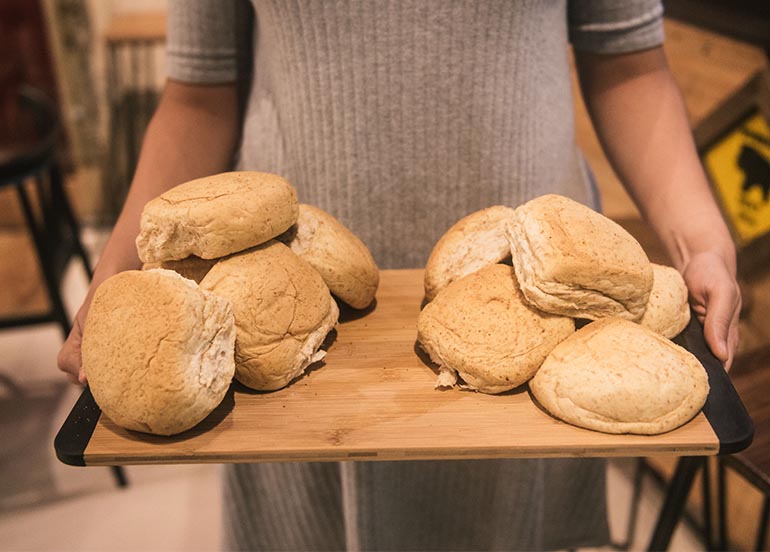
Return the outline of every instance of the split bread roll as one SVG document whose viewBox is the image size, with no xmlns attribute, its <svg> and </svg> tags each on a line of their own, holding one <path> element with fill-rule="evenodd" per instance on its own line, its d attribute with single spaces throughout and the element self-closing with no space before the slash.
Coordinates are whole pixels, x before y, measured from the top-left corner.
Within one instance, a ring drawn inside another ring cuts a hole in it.
<svg viewBox="0 0 770 552">
<path fill-rule="evenodd" d="M 513 217 L 514 209 L 503 206 L 493 206 L 473 213 L 459 220 L 436 243 L 427 262 L 424 277 L 425 298 L 429 301 L 433 300 L 438 292 L 453 281 L 487 266 L 498 263 L 511 256 L 511 251 L 505 231 L 506 225 Z"/>
<path fill-rule="evenodd" d="M 645 311 L 639 322 L 642 326 L 646 327 L 667 338 L 673 338 L 683 331 L 687 326 L 690 320 L 690 309 L 688 301 L 688 290 L 680 273 L 672 267 L 653 264 L 654 282 Z"/>
<path fill-rule="evenodd" d="M 556 347 L 548 356 L 530 383 L 532 393 L 539 403 L 554 416 L 576 426 L 608 433 L 658 434 L 673 430 L 693 418 L 703 406 L 709 391 L 708 377 L 700 362 L 691 353 L 667 339 L 637 324 L 618 318 L 607 318 L 588 324 Z"/>
<path fill-rule="evenodd" d="M 379 270 L 370 252 L 363 242 L 333 216 L 318 208 L 303 203 L 299 208 L 299 215 L 296 225 L 287 233 L 288 243 L 292 251 L 302 258 L 318 272 L 332 293 L 353 308 L 362 309 L 368 306 L 373 300 L 379 284 Z"/>
<path fill-rule="evenodd" d="M 232 307 L 229 301 L 200 290 L 195 283 L 167 270 L 122 272 L 106 280 L 98 287 L 88 313 L 82 340 L 82 364 L 95 400 L 106 416 L 119 426 L 136 431 L 163 435 L 177 434 L 195 426 L 222 402 L 233 377 L 235 330 Z"/>
<path fill-rule="evenodd" d="M 437 386 L 450 386 L 454 384 L 454 374 L 459 374 L 469 387 L 485 393 L 498 393 L 512 389 L 524 383 L 532 377 L 551 350 L 575 331 L 574 321 L 570 318 L 542 313 L 528 305 L 519 290 L 512 267 L 496 263 L 453 282 L 439 293 L 421 312 L 418 319 L 418 341 L 441 370 Z"/>
<path fill-rule="evenodd" d="M 201 289 L 229 299 L 233 305 L 237 335 L 235 347 L 236 379 L 248 387 L 259 390 L 274 390 L 282 388 L 304 371 L 307 366 L 323 357 L 325 353 L 317 350 L 337 322 L 339 312 L 335 301 L 318 273 L 282 243 L 272 240 L 265 244 L 221 260 L 210 270 L 201 283 Z"/>
<path fill-rule="evenodd" d="M 297 221 L 298 204 L 295 190 L 288 181 L 277 175 L 255 172 L 230 172 L 194 180 L 175 187 L 147 203 L 140 219 L 140 232 L 136 240 L 138 255 L 144 263 L 183 259 L 191 255 L 207 259 L 219 258 L 261 244 L 283 233 Z"/>
<path fill-rule="evenodd" d="M 517 208 L 512 221 L 507 229 L 516 275 L 526 298 L 533 306 L 547 312 L 580 318 L 595 319 L 612 316 L 638 321 L 644 312 L 653 283 L 653 268 L 640 244 L 627 232 L 613 221 L 575 201 L 562 196 L 550 194 L 533 199 Z"/>
<path fill-rule="evenodd" d="M 202 259 L 195 256 L 191 256 L 180 260 L 162 261 L 143 263 L 142 270 L 161 269 L 171 270 L 177 273 L 183 277 L 194 281 L 199 284 L 203 278 L 219 259 Z"/>
</svg>

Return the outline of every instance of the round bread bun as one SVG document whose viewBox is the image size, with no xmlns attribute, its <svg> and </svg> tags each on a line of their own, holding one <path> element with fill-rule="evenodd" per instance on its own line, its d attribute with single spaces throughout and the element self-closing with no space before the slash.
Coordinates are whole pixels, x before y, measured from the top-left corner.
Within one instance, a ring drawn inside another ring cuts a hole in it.
<svg viewBox="0 0 770 552">
<path fill-rule="evenodd" d="M 608 433 L 660 434 L 675 429 L 693 418 L 703 406 L 709 391 L 708 377 L 700 362 L 688 351 L 654 332 L 635 323 L 618 318 L 606 318 L 586 325 L 552 351 L 529 384 L 532 393 L 539 403 L 554 416 L 576 426 Z"/>
<path fill-rule="evenodd" d="M 640 244 L 626 231 L 612 220 L 573 200 L 559 195 L 549 194 L 532 200 L 518 207 L 507 229 L 516 274 L 526 299 L 534 306 L 546 312 L 579 318 L 595 319 L 612 316 L 638 321 L 644 312 L 653 283 L 652 266 Z"/>
<path fill-rule="evenodd" d="M 521 385 L 532 377 L 549 352 L 559 343 L 575 331 L 574 321 L 570 318 L 545 314 L 529 306 L 519 290 L 512 267 L 496 263 L 453 282 L 441 291 L 421 312 L 418 319 L 418 341 L 441 370 L 437 386 L 450 386 L 454 384 L 453 374 L 459 374 L 469 387 L 485 393 L 500 393 Z"/>
<path fill-rule="evenodd" d="M 171 271 L 158 270 L 122 272 L 106 280 L 98 287 L 88 312 L 82 340 L 82 364 L 95 400 L 106 416 L 119 426 L 136 431 L 161 435 L 177 434 L 195 426 L 221 403 L 231 383 L 235 369 L 234 358 L 235 326 L 230 301 L 200 290 L 196 284 Z"/>
<path fill-rule="evenodd" d="M 498 263 L 512 255 L 505 231 L 506 224 L 513 218 L 514 208 L 502 206 L 493 206 L 470 214 L 456 222 L 439 240 L 434 247 L 426 265 L 424 276 L 425 298 L 429 301 L 433 300 L 439 291 L 453 281 L 487 266 Z"/>
<path fill-rule="evenodd" d="M 379 282 L 379 273 L 378 268 L 370 252 L 363 242 L 333 216 L 318 208 L 301 203 L 297 223 L 286 235 L 290 249 L 313 267 L 321 276 L 331 292 L 345 303 L 356 309 L 362 309 L 370 305 L 374 298 Z"/>
<path fill-rule="evenodd" d="M 237 335 L 235 349 L 236 370 L 235 378 L 248 387 L 259 390 L 275 390 L 284 387 L 303 372 L 308 365 L 321 359 L 325 353 L 319 350 L 326 336 L 335 327 L 339 312 L 335 301 L 318 273 L 282 243 L 272 240 L 265 244 L 219 261 L 202 280 L 200 288 L 231 300 L 233 305 Z"/>
<path fill-rule="evenodd" d="M 263 243 L 286 231 L 298 218 L 298 205 L 296 191 L 286 179 L 276 175 L 257 172 L 228 172 L 187 182 L 169 190 L 145 205 L 140 222 L 140 233 L 136 240 L 138 255 L 144 263 L 183 259 L 191 255 L 207 259 L 219 258 Z"/>
<path fill-rule="evenodd" d="M 169 261 L 160 261 L 143 264 L 142 270 L 161 269 L 171 270 L 186 278 L 194 281 L 199 284 L 203 278 L 219 259 L 202 259 L 196 256 L 191 256 L 184 259 Z"/>
<path fill-rule="evenodd" d="M 653 263 L 654 282 L 645 311 L 639 322 L 643 326 L 648 328 L 668 338 L 673 338 L 683 331 L 687 326 L 690 320 L 690 309 L 688 301 L 688 290 L 680 273 L 674 268 Z"/>
</svg>

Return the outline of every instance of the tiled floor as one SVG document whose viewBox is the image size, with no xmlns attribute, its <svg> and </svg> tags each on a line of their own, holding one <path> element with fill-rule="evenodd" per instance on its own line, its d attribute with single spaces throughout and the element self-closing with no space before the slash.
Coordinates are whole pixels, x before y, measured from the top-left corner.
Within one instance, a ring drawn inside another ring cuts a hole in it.
<svg viewBox="0 0 770 552">
<path fill-rule="evenodd" d="M 79 394 L 80 388 L 68 385 L 55 367 L 55 357 L 62 340 L 58 328 L 52 326 L 0 332 L 0 519 L 0 550 L 217 550 L 221 539 L 220 504 L 220 466 L 204 465 L 127 467 L 130 487 L 120 490 L 115 485 L 107 468 L 79 468 L 62 465 L 55 457 L 52 444 L 54 436 Z M 616 540 L 623 539 L 630 501 L 630 461 L 612 461 L 608 472 L 611 524 Z M 645 549 L 661 499 L 660 491 L 649 481 L 643 494 L 634 549 Z M 79 265 L 72 262 L 65 280 L 65 293 L 69 308 L 76 309 L 85 292 L 85 277 Z M 696 537 L 685 525 L 675 535 L 672 550 L 684 551 L 701 550 L 702 546 Z M 87 243 L 98 250 L 105 236 L 87 231 Z"/>
</svg>

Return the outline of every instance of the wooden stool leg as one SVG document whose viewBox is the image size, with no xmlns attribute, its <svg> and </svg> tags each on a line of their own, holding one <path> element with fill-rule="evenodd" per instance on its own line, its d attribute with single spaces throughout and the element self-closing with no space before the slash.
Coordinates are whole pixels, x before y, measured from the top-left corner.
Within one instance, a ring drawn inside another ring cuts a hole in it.
<svg viewBox="0 0 770 552">
<path fill-rule="evenodd" d="M 756 539 L 755 550 L 759 551 L 764 550 L 765 543 L 767 535 L 768 522 L 770 521 L 770 496 L 765 495 L 763 505 L 762 512 L 759 521 L 759 527 Z"/>
</svg>

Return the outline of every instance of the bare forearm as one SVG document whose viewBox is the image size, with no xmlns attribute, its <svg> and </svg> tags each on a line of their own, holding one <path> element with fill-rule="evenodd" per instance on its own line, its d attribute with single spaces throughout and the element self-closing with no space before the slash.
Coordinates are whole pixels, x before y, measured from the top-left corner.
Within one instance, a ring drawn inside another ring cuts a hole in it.
<svg viewBox="0 0 770 552">
<path fill-rule="evenodd" d="M 650 51 L 628 55 L 625 60 L 587 55 L 577 55 L 585 98 L 600 140 L 613 167 L 646 218 L 659 236 L 677 267 L 682 271 L 693 255 L 706 251 L 712 251 L 720 255 L 734 272 L 735 260 L 732 240 L 715 203 L 694 146 L 687 116 L 678 88 L 667 68 L 665 58 L 661 50 Z"/>
<path fill-rule="evenodd" d="M 142 265 L 136 253 L 135 239 L 139 231 L 139 221 L 143 207 L 150 200 L 172 187 L 185 181 L 226 170 L 230 165 L 238 136 L 236 120 L 237 116 L 234 86 L 198 87 L 205 100 L 199 101 L 188 89 L 189 85 L 169 83 L 156 113 L 147 129 L 136 171 L 126 202 L 95 271 L 94 278 L 86 304 L 100 282 L 119 271 L 138 268 Z M 210 104 L 216 104 L 216 109 L 210 109 Z"/>
</svg>

